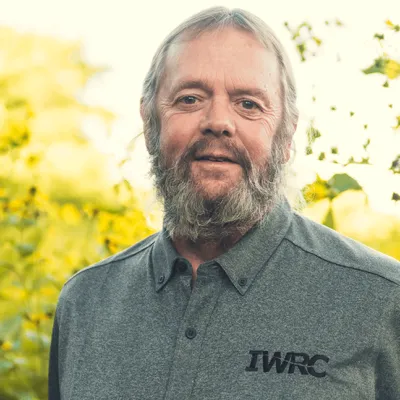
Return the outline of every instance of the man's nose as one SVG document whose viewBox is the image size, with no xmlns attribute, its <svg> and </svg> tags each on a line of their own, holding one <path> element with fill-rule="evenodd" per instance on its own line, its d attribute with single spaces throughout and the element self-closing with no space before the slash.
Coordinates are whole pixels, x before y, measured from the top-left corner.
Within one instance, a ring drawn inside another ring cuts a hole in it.
<svg viewBox="0 0 400 400">
<path fill-rule="evenodd" d="M 204 134 L 212 134 L 216 136 L 220 136 L 223 135 L 231 137 L 235 132 L 235 125 L 233 117 L 233 110 L 232 110 L 228 100 L 218 99 L 220 100 L 213 100 L 207 109 L 200 126 L 201 132 Z"/>
</svg>

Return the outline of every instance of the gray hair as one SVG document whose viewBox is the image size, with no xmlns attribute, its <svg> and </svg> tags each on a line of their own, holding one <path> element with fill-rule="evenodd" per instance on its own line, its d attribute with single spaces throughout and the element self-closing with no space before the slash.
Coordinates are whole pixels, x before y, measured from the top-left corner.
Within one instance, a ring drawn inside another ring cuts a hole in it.
<svg viewBox="0 0 400 400">
<path fill-rule="evenodd" d="M 171 45 L 177 42 L 185 36 L 193 37 L 204 32 L 221 29 L 225 27 L 232 27 L 250 32 L 269 50 L 273 51 L 278 61 L 280 72 L 283 112 L 283 119 L 281 125 L 281 132 L 285 141 L 290 141 L 294 132 L 293 125 L 297 123 L 299 113 L 296 104 L 296 90 L 294 77 L 289 59 L 282 45 L 272 30 L 262 19 L 247 11 L 240 9 L 230 9 L 223 7 L 212 7 L 190 17 L 173 30 L 164 40 L 154 55 L 150 68 L 145 78 L 142 91 L 142 105 L 144 121 L 144 129 L 147 134 L 146 140 L 150 157 L 157 156 L 160 148 L 160 125 L 156 103 L 156 98 L 160 85 L 160 81 L 164 74 L 167 55 Z"/>
</svg>

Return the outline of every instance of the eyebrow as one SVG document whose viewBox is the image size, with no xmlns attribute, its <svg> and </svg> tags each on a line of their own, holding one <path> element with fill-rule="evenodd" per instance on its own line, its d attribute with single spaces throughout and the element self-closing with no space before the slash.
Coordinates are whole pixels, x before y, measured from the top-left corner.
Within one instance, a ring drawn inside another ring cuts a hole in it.
<svg viewBox="0 0 400 400">
<path fill-rule="evenodd" d="M 181 82 L 172 88 L 170 98 L 172 99 L 181 91 L 187 89 L 198 89 L 202 90 L 208 94 L 211 95 L 213 91 L 211 87 L 203 81 L 195 80 L 189 80 Z M 259 98 L 267 105 L 270 105 L 270 98 L 267 91 L 257 88 L 237 88 L 229 92 L 230 95 L 237 96 L 248 95 Z"/>
</svg>

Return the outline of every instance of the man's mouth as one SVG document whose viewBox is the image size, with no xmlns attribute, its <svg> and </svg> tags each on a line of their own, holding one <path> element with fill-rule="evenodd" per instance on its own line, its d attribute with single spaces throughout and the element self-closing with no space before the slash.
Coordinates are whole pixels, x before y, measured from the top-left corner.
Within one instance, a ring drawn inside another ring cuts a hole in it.
<svg viewBox="0 0 400 400">
<path fill-rule="evenodd" d="M 224 157 L 219 157 L 205 156 L 203 157 L 196 158 L 196 161 L 202 161 L 219 162 L 226 162 L 233 163 L 235 162 L 229 159 Z"/>
</svg>

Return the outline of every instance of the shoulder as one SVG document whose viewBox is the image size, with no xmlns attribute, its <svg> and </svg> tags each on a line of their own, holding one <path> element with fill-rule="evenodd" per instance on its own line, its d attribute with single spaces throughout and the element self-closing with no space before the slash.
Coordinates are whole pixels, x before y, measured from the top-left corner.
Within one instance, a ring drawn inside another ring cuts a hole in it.
<svg viewBox="0 0 400 400">
<path fill-rule="evenodd" d="M 315 222 L 304 216 L 295 212 L 291 226 L 285 238 L 298 248 L 305 253 L 311 254 L 329 263 L 334 264 L 339 267 L 348 268 L 379 276 L 400 286 L 400 262 L 395 259 L 366 246 L 359 242 L 345 236 L 325 226 Z"/>
<path fill-rule="evenodd" d="M 124 260 L 130 259 L 130 265 L 135 266 L 137 260 L 142 259 L 141 256 L 149 250 L 157 238 L 158 233 L 156 233 L 131 246 L 126 249 L 98 262 L 88 266 L 80 270 L 70 277 L 64 284 L 62 290 L 62 294 L 64 294 L 74 287 L 79 287 L 80 292 L 90 288 L 93 287 L 99 286 L 104 280 L 109 268 L 118 266 L 123 264 Z"/>
</svg>

